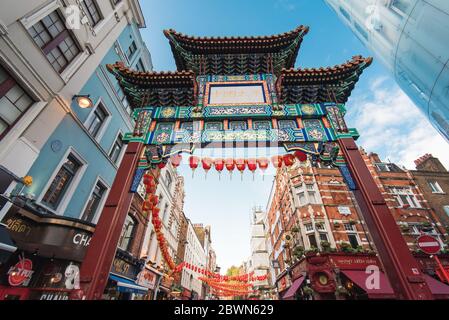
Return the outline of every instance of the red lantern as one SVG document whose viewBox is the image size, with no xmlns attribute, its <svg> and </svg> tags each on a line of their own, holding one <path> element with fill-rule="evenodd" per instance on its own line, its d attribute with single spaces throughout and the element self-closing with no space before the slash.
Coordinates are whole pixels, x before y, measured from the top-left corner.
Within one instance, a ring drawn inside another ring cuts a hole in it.
<svg viewBox="0 0 449 320">
<path fill-rule="evenodd" d="M 146 185 L 150 185 L 151 182 L 154 182 L 154 177 L 149 174 L 144 174 L 143 179 L 143 183 Z"/>
<path fill-rule="evenodd" d="M 289 167 L 293 165 L 295 159 L 294 155 L 290 154 L 287 154 L 283 156 L 283 160 L 286 166 Z"/>
<path fill-rule="evenodd" d="M 157 163 L 159 164 L 157 165 L 159 169 L 162 169 L 166 167 L 166 163 L 164 162 L 159 162 L 161 163 Z"/>
<path fill-rule="evenodd" d="M 243 159 L 236 159 L 235 162 L 237 168 L 240 172 L 241 174 L 241 178 L 243 181 L 243 173 L 246 168 L 246 161 Z"/>
<path fill-rule="evenodd" d="M 181 163 L 182 159 L 182 155 L 181 154 L 177 154 L 170 157 L 171 164 L 173 165 L 173 167 L 177 168 Z"/>
<path fill-rule="evenodd" d="M 153 203 L 154 206 L 157 206 L 159 202 L 159 200 L 158 196 L 154 195 L 152 195 L 149 197 L 149 201 Z"/>
<path fill-rule="evenodd" d="M 219 158 L 217 158 L 216 160 L 215 158 L 214 165 L 216 170 L 219 174 L 219 180 L 221 180 L 221 173 L 224 169 L 224 165 L 225 163 L 223 159 Z"/>
<path fill-rule="evenodd" d="M 257 162 L 259 167 L 262 170 L 263 174 L 262 176 L 264 181 L 265 170 L 266 171 L 269 165 L 269 160 L 266 158 L 260 158 L 256 160 L 258 161 Z"/>
<path fill-rule="evenodd" d="M 189 161 L 189 165 L 191 170 L 192 168 L 192 179 L 195 172 L 196 168 L 197 169 L 200 162 L 200 159 L 196 156 L 190 156 Z"/>
<path fill-rule="evenodd" d="M 148 201 L 144 201 L 142 209 L 144 210 L 142 211 L 148 211 L 153 209 L 153 205 L 150 201 L 146 200 Z"/>
<path fill-rule="evenodd" d="M 156 207 L 153 207 L 152 212 L 153 217 L 155 217 L 159 218 L 160 209 Z"/>
<path fill-rule="evenodd" d="M 154 194 L 156 191 L 156 187 L 154 186 L 148 186 L 146 189 L 146 193 L 149 194 Z"/>
<path fill-rule="evenodd" d="M 295 150 L 294 155 L 300 162 L 303 162 L 307 160 L 307 154 L 301 151 L 296 151 Z"/>
<path fill-rule="evenodd" d="M 226 159 L 225 160 L 225 165 L 227 170 L 229 171 L 231 179 L 232 181 L 232 172 L 235 168 L 235 163 L 234 159 L 230 158 Z"/>
<path fill-rule="evenodd" d="M 283 157 L 278 155 L 276 155 L 271 158 L 273 166 L 276 168 L 281 168 L 283 164 Z"/>
<path fill-rule="evenodd" d="M 253 182 L 254 180 L 255 171 L 257 170 L 257 161 L 258 160 L 251 158 L 247 160 L 248 169 L 252 172 L 253 178 Z"/>
<path fill-rule="evenodd" d="M 206 157 L 202 159 L 202 166 L 206 173 L 206 177 L 207 179 L 207 174 L 212 167 L 214 162 L 211 158 Z"/>
</svg>

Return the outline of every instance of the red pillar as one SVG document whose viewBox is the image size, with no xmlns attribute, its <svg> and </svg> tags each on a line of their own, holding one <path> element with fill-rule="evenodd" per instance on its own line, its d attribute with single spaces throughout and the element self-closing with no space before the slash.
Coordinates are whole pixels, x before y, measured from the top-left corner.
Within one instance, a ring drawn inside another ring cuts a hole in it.
<svg viewBox="0 0 449 320">
<path fill-rule="evenodd" d="M 418 264 L 412 255 L 392 215 L 357 146 L 352 138 L 345 138 L 338 141 L 348 163 L 348 167 L 356 184 L 355 196 L 360 207 L 371 237 L 375 245 L 381 261 L 392 286 L 397 296 L 401 299 L 416 300 L 431 299 L 433 298 L 429 288 L 425 281 Z"/>
<path fill-rule="evenodd" d="M 130 207 L 133 195 L 130 190 L 137 164 L 143 150 L 144 144 L 136 142 L 129 143 L 104 207 L 89 246 L 85 257 L 81 266 L 80 275 L 82 293 L 87 300 L 101 299 L 103 293 L 107 283 L 112 263 L 115 255 L 118 242 L 123 226 L 125 220 Z"/>
</svg>

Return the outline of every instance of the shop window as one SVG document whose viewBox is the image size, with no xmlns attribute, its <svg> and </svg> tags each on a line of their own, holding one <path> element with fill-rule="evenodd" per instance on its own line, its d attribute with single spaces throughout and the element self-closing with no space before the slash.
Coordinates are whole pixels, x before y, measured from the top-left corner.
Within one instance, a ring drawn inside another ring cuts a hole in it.
<svg viewBox="0 0 449 320">
<path fill-rule="evenodd" d="M 101 16 L 100 11 L 96 2 L 97 1 L 91 0 L 85 0 L 81 3 L 85 13 L 86 14 L 91 25 L 93 26 L 97 25 L 100 20 L 101 22 Z"/>
<path fill-rule="evenodd" d="M 132 245 L 132 241 L 134 236 L 136 224 L 134 219 L 130 216 L 128 215 L 125 222 L 123 226 L 122 232 L 119 240 L 118 247 L 123 250 L 128 251 L 129 251 Z"/>
<path fill-rule="evenodd" d="M 70 154 L 60 169 L 50 185 L 43 198 L 42 203 L 49 207 L 53 209 L 57 208 L 68 189 L 74 178 L 76 174 L 82 165 L 75 157 L 74 155 Z"/>
<path fill-rule="evenodd" d="M 63 18 L 57 9 L 28 29 L 29 34 L 44 53 L 50 63 L 57 72 L 62 73 L 66 68 L 75 58 L 80 52 L 80 50 L 73 36 L 66 27 Z"/>
<path fill-rule="evenodd" d="M 110 152 L 109 156 L 112 161 L 113 161 L 116 165 L 118 161 L 124 145 L 122 138 L 123 140 L 123 138 L 121 134 L 119 134 Z"/>
<path fill-rule="evenodd" d="M 96 184 L 94 189 L 89 199 L 86 207 L 83 214 L 82 219 L 82 220 L 90 222 L 94 222 L 93 221 L 99 208 L 99 206 L 107 189 L 99 180 Z"/>
<path fill-rule="evenodd" d="M 7 133 L 34 102 L 33 100 L 13 78 L 9 74 L 4 68 L 0 66 L 0 139 Z"/>
</svg>

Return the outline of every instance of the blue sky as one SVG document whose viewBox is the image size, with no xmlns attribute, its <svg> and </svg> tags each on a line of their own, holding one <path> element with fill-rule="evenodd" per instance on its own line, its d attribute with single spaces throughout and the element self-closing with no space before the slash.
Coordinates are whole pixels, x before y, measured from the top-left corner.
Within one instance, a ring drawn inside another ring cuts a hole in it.
<svg viewBox="0 0 449 320">
<path fill-rule="evenodd" d="M 269 35 L 289 31 L 302 24 L 310 26 L 310 32 L 305 38 L 296 64 L 297 68 L 328 66 L 343 63 L 354 55 L 372 56 L 352 33 L 321 0 L 263 0 L 253 1 L 231 0 L 224 1 L 212 0 L 163 0 L 141 0 L 148 28 L 142 31 L 144 39 L 151 52 L 155 71 L 164 71 L 176 69 L 168 41 L 163 34 L 163 29 L 172 28 L 180 32 L 195 36 Z M 356 127 L 362 135 L 358 143 L 368 151 L 374 151 L 384 158 L 413 169 L 413 161 L 428 151 L 438 157 L 449 167 L 449 147 L 407 97 L 403 94 L 385 68 L 375 60 L 372 66 L 365 71 L 347 104 L 348 110 L 347 122 L 350 127 Z M 193 179 L 187 166 L 183 165 L 180 170 L 186 181 L 186 192 L 185 213 L 192 221 L 211 225 L 213 245 L 217 252 L 218 263 L 224 270 L 234 264 L 239 264 L 250 255 L 250 211 L 255 205 L 265 207 L 271 188 L 272 176 L 267 176 L 264 181 L 257 175 L 253 183 L 251 174 L 246 174 L 242 183 L 239 173 L 235 173 L 231 182 L 226 172 L 219 181 L 217 173 L 210 171 L 206 181 L 203 170 L 198 169 Z"/>
</svg>

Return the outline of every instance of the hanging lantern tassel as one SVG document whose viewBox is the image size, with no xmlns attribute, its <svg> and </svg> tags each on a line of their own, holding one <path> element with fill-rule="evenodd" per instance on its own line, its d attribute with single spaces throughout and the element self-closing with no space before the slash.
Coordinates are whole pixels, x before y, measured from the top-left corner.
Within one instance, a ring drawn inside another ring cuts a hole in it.
<svg viewBox="0 0 449 320">
<path fill-rule="evenodd" d="M 252 172 L 253 180 L 254 181 L 255 176 L 255 172 L 257 169 L 257 160 L 252 158 L 251 158 L 247 160 L 248 169 Z"/>
<path fill-rule="evenodd" d="M 221 180 L 221 174 L 224 168 L 224 160 L 220 158 L 218 158 L 214 160 L 214 166 L 219 175 L 219 180 Z"/>
<path fill-rule="evenodd" d="M 256 160 L 258 161 L 257 162 L 259 167 L 262 170 L 263 174 L 262 176 L 264 181 L 265 172 L 267 169 L 269 165 L 269 160 L 266 158 L 260 158 Z"/>
<path fill-rule="evenodd" d="M 241 175 L 241 179 L 243 182 L 243 173 L 246 167 L 246 161 L 243 159 L 236 159 L 235 161 L 237 169 L 240 171 Z"/>
<path fill-rule="evenodd" d="M 214 162 L 213 159 L 207 157 L 202 159 L 202 163 L 203 169 L 204 169 L 206 174 L 205 175 L 205 176 L 207 180 L 207 175 L 209 171 L 212 167 Z"/>
<path fill-rule="evenodd" d="M 195 170 L 198 168 L 199 164 L 199 158 L 195 156 L 190 156 L 189 159 L 189 165 L 192 170 L 192 179 L 194 176 Z"/>
<path fill-rule="evenodd" d="M 233 158 L 229 158 L 225 160 L 225 164 L 226 168 L 229 172 L 230 174 L 230 180 L 232 180 L 232 173 L 235 168 L 235 162 Z"/>
</svg>

